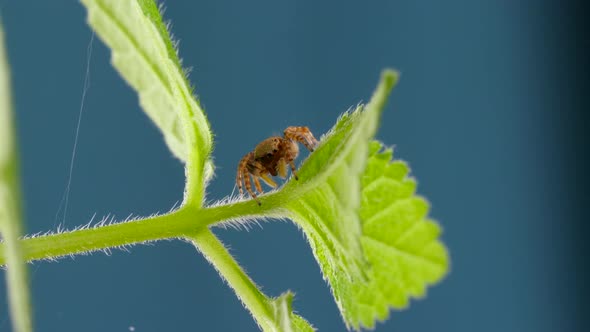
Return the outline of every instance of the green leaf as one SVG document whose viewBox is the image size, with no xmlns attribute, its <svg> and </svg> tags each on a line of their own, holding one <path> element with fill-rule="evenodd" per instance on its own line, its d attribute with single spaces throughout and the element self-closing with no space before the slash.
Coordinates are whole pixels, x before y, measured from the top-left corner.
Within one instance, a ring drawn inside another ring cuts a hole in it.
<svg viewBox="0 0 590 332">
<path fill-rule="evenodd" d="M 288 291 L 272 301 L 271 303 L 277 327 L 279 327 L 277 331 L 284 332 L 312 332 L 316 330 L 304 319 L 300 316 L 293 313 L 292 304 L 294 295 L 292 292 Z"/>
<path fill-rule="evenodd" d="M 290 181 L 284 188 L 285 193 L 298 190 L 304 192 L 300 197 L 290 197 L 287 206 L 292 218 L 303 230 L 309 239 L 312 249 L 325 277 L 330 282 L 336 302 L 342 310 L 346 294 L 342 293 L 340 284 L 344 281 L 360 282 L 366 279 L 365 271 L 368 266 L 363 254 L 360 240 L 362 231 L 358 212 L 361 202 L 361 179 L 369 154 L 369 144 L 376 131 L 379 118 L 389 94 L 398 79 L 398 73 L 387 69 L 383 74 L 377 89 L 370 102 L 364 107 L 360 106 L 353 112 L 344 114 L 329 134 L 321 140 L 321 145 L 310 156 L 299 170 L 299 181 Z M 308 190 L 298 189 L 308 187 Z"/>
<path fill-rule="evenodd" d="M 203 184 L 212 174 L 212 164 L 209 157 L 212 149 L 212 135 L 203 111 L 194 97 L 171 38 L 164 24 L 156 3 L 152 0 L 81 0 L 88 10 L 88 22 L 112 51 L 112 64 L 139 95 L 140 105 L 161 131 L 168 146 L 175 156 L 187 163 L 187 194 L 191 200 L 200 202 L 203 195 Z"/>
<path fill-rule="evenodd" d="M 428 206 L 425 200 L 415 195 L 416 182 L 407 177 L 408 169 L 404 163 L 398 161 L 390 163 L 392 155 L 391 149 L 380 153 L 381 144 L 372 141 L 380 115 L 390 90 L 397 80 L 397 73 L 386 71 L 370 103 L 364 107 L 360 106 L 353 112 L 343 115 L 315 152 L 310 155 L 299 171 L 299 181 L 291 181 L 285 186 L 282 198 L 288 201 L 287 206 L 292 218 L 304 231 L 325 277 L 331 286 L 334 297 L 348 327 L 358 329 L 362 327 L 373 328 L 376 321 L 387 319 L 390 307 L 405 308 L 409 298 L 423 296 L 427 285 L 437 281 L 447 272 L 448 260 L 446 249 L 437 239 L 440 229 L 436 223 L 426 218 Z M 303 193 L 296 197 L 296 192 Z"/>
<path fill-rule="evenodd" d="M 408 177 L 409 169 L 403 161 L 392 161 L 392 149 L 382 150 L 381 142 L 371 142 L 369 161 L 362 177 L 362 198 L 360 212 L 362 224 L 362 236 L 361 240 L 364 253 L 371 267 L 368 271 L 368 280 L 364 282 L 352 281 L 337 275 L 337 287 L 333 292 L 343 299 L 340 308 L 348 325 L 358 330 L 361 326 L 373 329 L 377 320 L 384 320 L 388 317 L 390 308 L 402 309 L 406 307 L 411 297 L 420 298 L 424 296 L 428 285 L 438 282 L 448 271 L 449 260 L 447 251 L 443 244 L 438 240 L 441 230 L 437 223 L 428 218 L 428 204 L 425 199 L 415 195 L 416 181 Z"/>
<path fill-rule="evenodd" d="M 16 151 L 15 133 L 13 127 L 13 118 L 10 85 L 10 73 L 4 47 L 4 34 L 0 20 L 0 230 L 4 246 L 2 253 L 7 266 L 7 284 L 11 316 L 15 331 L 22 332 L 32 331 L 32 323 L 30 299 L 26 267 L 24 261 L 21 247 L 18 239 L 21 235 L 20 196 L 18 162 Z"/>
</svg>

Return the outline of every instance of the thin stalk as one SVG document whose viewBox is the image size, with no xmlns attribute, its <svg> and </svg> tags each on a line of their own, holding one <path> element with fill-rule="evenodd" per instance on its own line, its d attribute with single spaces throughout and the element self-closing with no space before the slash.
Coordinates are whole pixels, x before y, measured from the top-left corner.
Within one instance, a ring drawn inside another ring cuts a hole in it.
<svg viewBox="0 0 590 332">
<path fill-rule="evenodd" d="M 250 312 L 261 328 L 265 331 L 278 331 L 278 327 L 273 324 L 276 320 L 273 314 L 272 304 L 268 298 L 261 292 L 253 281 L 248 276 L 239 265 L 221 242 L 209 229 L 205 228 L 198 232 L 186 236 L 214 267 L 236 293 L 238 297 Z"/>
<path fill-rule="evenodd" d="M 10 72 L 4 45 L 4 34 L 0 20 L 0 232 L 5 242 L 5 248 L 2 256 L 8 264 L 6 279 L 11 319 L 15 332 L 29 332 L 33 330 L 33 325 L 30 300 L 30 293 L 28 285 L 27 269 L 22 259 L 23 253 L 18 239 L 22 230 L 21 223 L 22 219 L 20 203 L 21 199 L 19 170 L 17 148 L 12 105 L 10 79 Z"/>
<path fill-rule="evenodd" d="M 0 189 L 0 204 L 5 205 L 0 207 L 0 219 L 5 219 L 0 221 L 0 232 L 4 238 L 5 243 L 2 246 L 0 253 L 0 265 L 7 264 L 7 276 L 6 280 L 9 297 L 10 311 L 11 317 L 15 330 L 21 332 L 32 331 L 33 327 L 27 269 L 23 261 L 23 249 L 22 244 L 18 239 L 21 233 L 20 226 L 14 221 L 19 219 L 13 214 L 18 213 L 15 209 L 18 204 L 13 197 L 7 195 Z"/>
<path fill-rule="evenodd" d="M 157 216 L 135 221 L 108 225 L 92 228 L 75 230 L 70 232 L 58 233 L 24 239 L 20 241 L 25 261 L 30 261 L 42 259 L 51 259 L 67 255 L 72 255 L 97 250 L 134 244 L 149 241 L 167 238 L 176 237 L 183 233 L 178 230 L 182 227 L 186 229 L 190 228 L 187 211 L 183 209 L 165 215 Z M 4 245 L 0 245 L 0 265 L 5 264 Z"/>
<path fill-rule="evenodd" d="M 45 259 L 51 259 L 63 256 L 129 245 L 151 241 L 180 237 L 194 232 L 207 226 L 237 219 L 252 218 L 262 215 L 272 215 L 281 216 L 282 209 L 275 204 L 275 199 L 273 198 L 260 207 L 254 201 L 248 201 L 202 209 L 197 209 L 187 206 L 167 214 L 137 220 L 66 232 L 45 235 L 20 240 L 24 261 L 31 261 Z M 0 243 L 0 265 L 6 264 L 6 243 Z M 269 199 L 274 195 L 268 195 Z"/>
</svg>

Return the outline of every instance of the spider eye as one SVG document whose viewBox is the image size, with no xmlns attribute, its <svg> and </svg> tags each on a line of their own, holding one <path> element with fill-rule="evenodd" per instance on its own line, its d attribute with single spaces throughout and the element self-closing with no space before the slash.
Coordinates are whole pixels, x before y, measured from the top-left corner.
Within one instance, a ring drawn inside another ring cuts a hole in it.
<svg viewBox="0 0 590 332">
<path fill-rule="evenodd" d="M 272 155 L 272 153 L 267 153 L 267 157 L 271 157 Z"/>
</svg>

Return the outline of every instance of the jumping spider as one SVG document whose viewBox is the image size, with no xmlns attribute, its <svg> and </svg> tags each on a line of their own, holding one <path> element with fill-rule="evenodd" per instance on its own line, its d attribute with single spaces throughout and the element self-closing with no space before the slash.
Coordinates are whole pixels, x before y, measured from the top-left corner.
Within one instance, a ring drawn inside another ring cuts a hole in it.
<svg viewBox="0 0 590 332">
<path fill-rule="evenodd" d="M 313 152 L 318 143 L 311 132 L 307 127 L 296 127 L 292 126 L 284 129 L 284 137 L 277 136 L 266 139 L 257 145 L 255 149 L 244 156 L 241 160 L 238 165 L 236 181 L 241 195 L 244 195 L 243 191 L 242 182 L 244 182 L 246 189 L 250 195 L 260 205 L 262 205 L 256 194 L 252 189 L 250 178 L 251 175 L 256 188 L 259 194 L 263 192 L 259 179 L 260 178 L 270 186 L 274 188 L 278 185 L 270 178 L 268 174 L 285 178 L 287 174 L 287 164 L 289 164 L 295 179 L 298 180 L 297 174 L 294 162 L 299 152 L 299 148 L 297 142 L 301 143 L 308 149 Z"/>
</svg>

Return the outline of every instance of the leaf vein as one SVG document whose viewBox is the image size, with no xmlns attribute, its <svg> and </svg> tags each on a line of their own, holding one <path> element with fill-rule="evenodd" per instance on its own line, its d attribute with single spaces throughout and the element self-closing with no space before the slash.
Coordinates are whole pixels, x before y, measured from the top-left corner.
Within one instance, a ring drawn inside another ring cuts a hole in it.
<svg viewBox="0 0 590 332">
<path fill-rule="evenodd" d="M 368 192 L 376 187 L 378 187 L 382 185 L 387 185 L 387 183 L 388 182 L 393 182 L 397 184 L 399 183 L 393 179 L 389 177 L 384 175 L 380 175 L 380 176 L 376 178 L 367 184 L 366 184 L 362 190 L 364 194 L 364 192 Z M 385 182 L 386 182 L 386 183 L 382 183 Z"/>
<path fill-rule="evenodd" d="M 385 247 L 384 249 L 388 249 L 405 258 L 412 260 L 419 261 L 422 263 L 430 265 L 441 269 L 445 269 L 445 264 L 437 261 L 431 260 L 423 256 L 414 253 L 408 252 L 396 247 L 395 246 L 369 236 L 364 236 L 364 238 L 374 243 L 375 245 Z"/>
<path fill-rule="evenodd" d="M 370 225 L 381 217 L 385 215 L 389 215 L 392 214 L 393 210 L 395 210 L 399 204 L 411 200 L 411 197 L 407 198 L 399 199 L 393 202 L 385 208 L 381 210 L 378 211 L 372 215 L 366 218 L 364 223 L 362 224 L 365 226 Z"/>
</svg>

